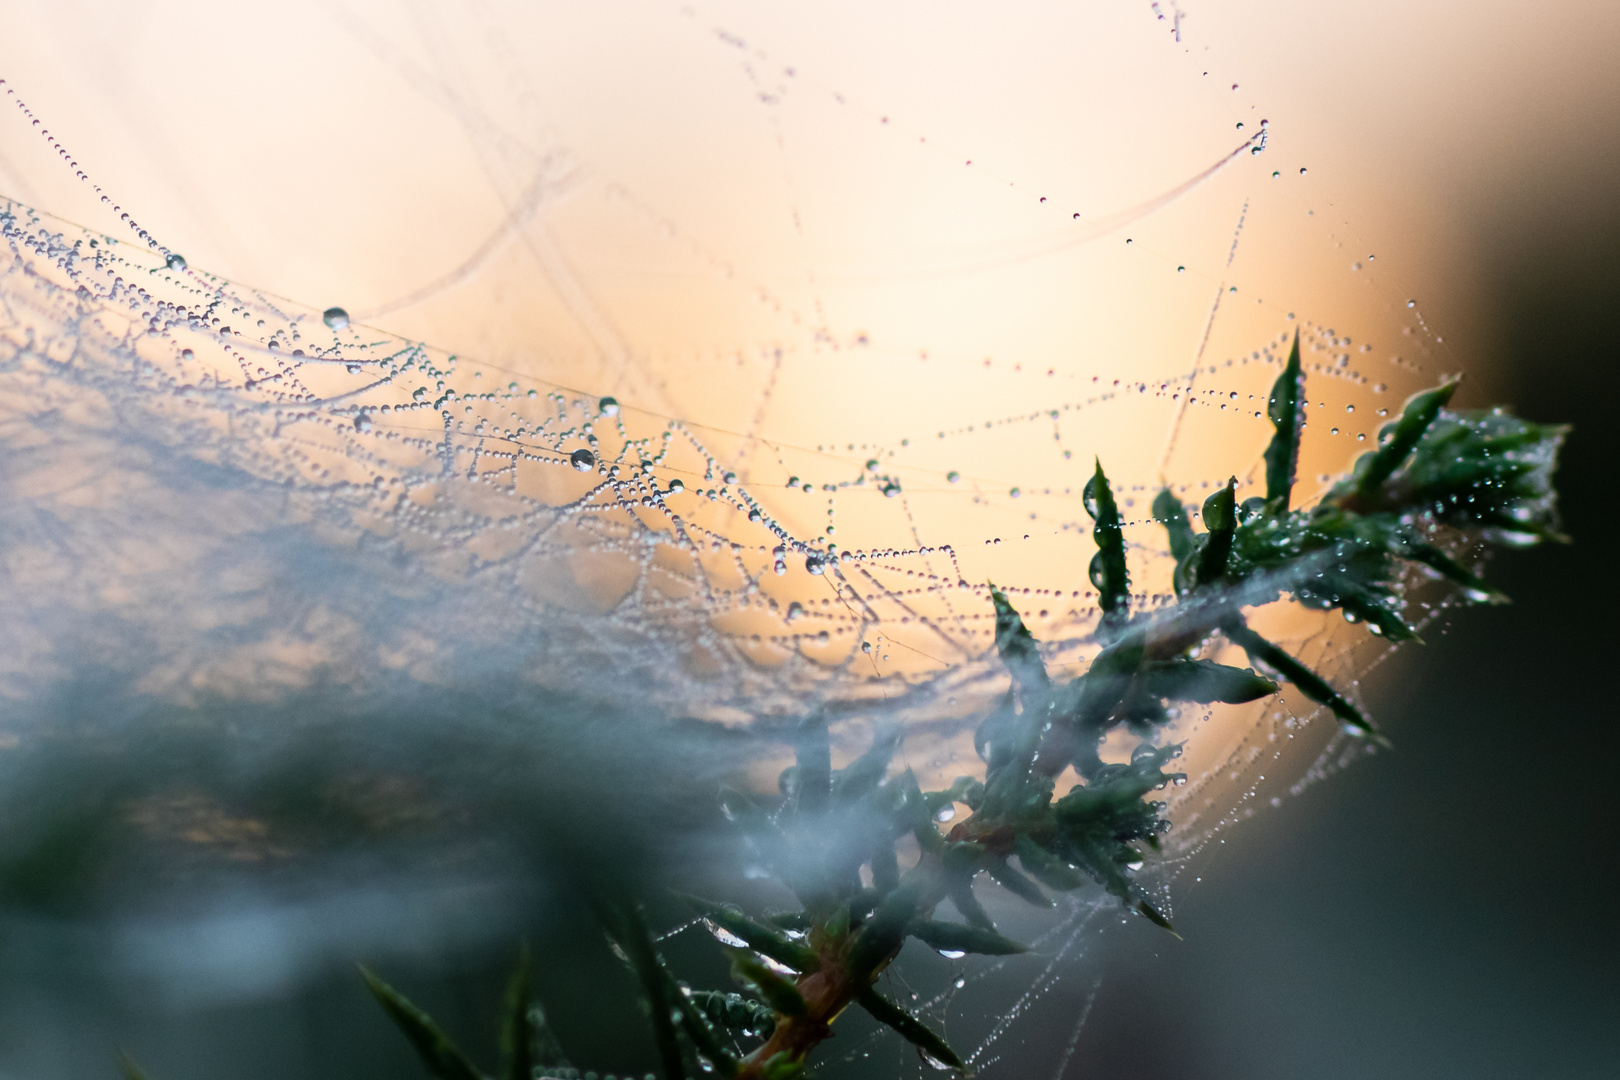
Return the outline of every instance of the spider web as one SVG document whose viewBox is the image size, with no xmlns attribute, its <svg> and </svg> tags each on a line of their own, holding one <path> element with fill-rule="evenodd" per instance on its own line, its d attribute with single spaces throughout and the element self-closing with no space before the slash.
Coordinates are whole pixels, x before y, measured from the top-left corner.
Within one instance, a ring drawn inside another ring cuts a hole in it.
<svg viewBox="0 0 1620 1080">
<path fill-rule="evenodd" d="M 691 80 L 710 115 L 662 144 L 631 152 L 550 114 L 534 73 L 548 54 L 502 28 L 514 12 L 475 3 L 415 10 L 405 26 L 335 6 L 333 32 L 465 141 L 496 197 L 494 224 L 420 282 L 346 311 L 288 299 L 192 265 L 137 223 L 7 85 L 23 119 L 126 227 L 103 233 L 7 199 L 0 226 L 12 258 L 0 269 L 0 399 L 8 528 L 0 691 L 19 706 L 6 738 L 29 737 L 29 709 L 95 669 L 124 692 L 180 703 L 264 700 L 319 682 L 361 697 L 510 682 L 637 708 L 655 717 L 764 728 L 818 710 L 833 716 L 840 753 L 857 754 L 879 723 L 903 722 L 907 763 L 932 784 L 975 769 L 970 730 L 1006 680 L 992 647 L 991 580 L 1019 606 L 1055 672 L 1078 674 L 1095 651 L 1090 526 L 1077 497 L 1096 457 L 1106 465 L 1125 512 L 1136 608 L 1171 603 L 1170 566 L 1147 505 L 1165 483 L 1191 503 L 1233 475 L 1251 493 L 1267 436 L 1264 398 L 1296 330 L 1302 334 L 1311 397 L 1300 489 L 1343 468 L 1387 410 L 1429 379 L 1430 335 L 1412 306 L 1317 226 L 1304 168 L 1278 160 L 1285 140 L 1253 106 L 1203 75 L 1164 92 L 1184 109 L 1169 118 L 1082 101 L 1068 121 L 1108 131 L 1075 160 L 978 151 L 937 112 L 867 96 L 858 65 L 825 75 L 742 31 L 746 12 L 660 11 L 672 44 L 650 60 L 658 78 Z M 1175 829 L 1157 876 L 1164 888 L 1223 831 L 1365 753 L 1287 698 L 1181 717 L 1190 784 L 1169 794 Z M 1038 956 L 956 967 L 914 1003 L 937 1019 L 982 1021 L 969 1060 L 988 1070 L 1013 1029 L 1061 982 L 1096 987 L 1081 958 L 1113 906 L 1082 896 L 1036 939 Z M 1321 616 L 1279 607 L 1260 624 L 1351 693 L 1388 648 Z M 1090 16 L 1099 41 L 1152 62 L 1136 91 L 1186 70 L 1182 11 L 1151 8 Z M 962 1005 L 1012 982 L 1014 1006 Z M 1084 1007 L 1055 1065 L 1061 1076 L 1085 1021 Z M 755 782 L 774 784 L 775 759 L 756 762 Z M 1298 284 L 1331 263 L 1329 286 Z"/>
</svg>

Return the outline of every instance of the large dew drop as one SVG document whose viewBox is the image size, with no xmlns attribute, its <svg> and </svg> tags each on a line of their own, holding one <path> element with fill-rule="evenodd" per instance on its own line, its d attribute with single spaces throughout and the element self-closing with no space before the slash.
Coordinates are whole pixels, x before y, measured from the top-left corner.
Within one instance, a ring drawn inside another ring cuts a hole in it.
<svg viewBox="0 0 1620 1080">
<path fill-rule="evenodd" d="M 332 307 L 325 310 L 321 316 L 326 326 L 334 330 L 341 330 L 349 326 L 349 316 L 345 309 L 338 307 Z"/>
<path fill-rule="evenodd" d="M 748 943 L 743 939 L 732 933 L 711 920 L 705 919 L 703 924 L 713 936 L 724 945 L 735 948 L 746 948 Z"/>
<path fill-rule="evenodd" d="M 611 417 L 617 416 L 620 411 L 620 405 L 614 397 L 610 396 L 605 396 L 600 398 L 598 405 L 599 409 L 601 415 Z"/>
<path fill-rule="evenodd" d="M 596 458 L 592 451 L 582 448 L 572 452 L 570 459 L 573 468 L 580 472 L 588 472 L 595 468 Z"/>
<path fill-rule="evenodd" d="M 185 258 L 178 253 L 170 253 L 166 259 L 167 268 L 175 272 L 184 271 L 187 267 L 187 262 Z"/>
</svg>

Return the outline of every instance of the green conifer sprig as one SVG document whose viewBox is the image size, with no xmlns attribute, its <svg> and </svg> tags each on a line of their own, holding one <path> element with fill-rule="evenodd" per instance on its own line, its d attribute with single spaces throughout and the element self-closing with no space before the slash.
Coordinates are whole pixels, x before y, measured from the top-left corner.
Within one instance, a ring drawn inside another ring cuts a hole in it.
<svg viewBox="0 0 1620 1080">
<path fill-rule="evenodd" d="M 726 944 L 742 993 L 686 990 L 670 972 L 634 903 L 600 901 L 597 915 L 642 988 L 666 1080 L 692 1080 L 713 1073 L 736 1080 L 796 1080 L 845 1008 L 854 1004 L 913 1044 L 931 1062 L 967 1075 L 972 1071 L 938 1031 L 882 994 L 877 981 L 911 937 L 948 955 L 1017 953 L 1025 947 L 1000 933 L 974 891 L 981 874 L 1032 905 L 1095 882 L 1129 909 L 1171 930 L 1136 874 L 1170 826 L 1154 793 L 1185 777 L 1172 769 L 1181 747 L 1162 738 L 1177 705 L 1252 702 L 1278 692 L 1282 681 L 1327 710 L 1354 736 L 1382 737 L 1361 710 L 1322 676 L 1250 627 L 1250 611 L 1288 597 L 1309 608 L 1334 609 L 1394 642 L 1417 636 L 1402 614 L 1411 567 L 1452 581 L 1472 603 L 1503 599 L 1453 556 L 1466 542 L 1521 546 L 1559 539 L 1552 475 L 1566 428 L 1525 422 L 1504 412 L 1450 412 L 1455 381 L 1414 396 L 1343 479 L 1313 507 L 1293 508 L 1293 490 L 1308 407 L 1297 337 L 1267 405 L 1274 433 L 1264 455 L 1266 493 L 1240 501 L 1235 477 L 1205 500 L 1196 518 L 1167 487 L 1152 503 L 1174 561 L 1175 604 L 1131 614 L 1129 569 L 1118 507 L 1100 461 L 1083 492 L 1098 550 L 1087 571 L 1099 598 L 1098 652 L 1084 674 L 1054 680 L 1034 639 L 1006 595 L 992 585 L 996 651 L 1009 674 L 1008 691 L 974 732 L 985 773 L 925 792 L 910 769 L 892 772 L 901 733 L 885 728 L 861 757 L 834 771 L 826 719 L 811 715 L 793 733 L 795 761 L 780 777 L 779 798 L 766 805 L 735 789 L 720 792 L 720 809 L 760 862 L 796 895 L 802 910 L 753 918 L 734 905 L 684 898 Z M 437 1080 L 474 1080 L 481 1076 L 424 1015 L 368 972 L 367 982 Z M 532 1060 L 535 1077 L 570 1071 L 537 1008 L 519 1009 L 527 989 L 513 990 L 502 1044 L 516 1047 L 529 1031 L 530 1058 L 508 1049 L 505 1062 Z M 1244 651 L 1253 668 L 1234 668 L 1198 654 L 1219 638 Z M 1099 745 L 1121 727 L 1137 740 L 1127 762 L 1103 760 Z M 905 838 L 916 840 L 918 861 L 903 869 L 898 849 Z M 944 809 L 966 804 L 971 814 L 943 830 Z M 1056 780 L 1072 767 L 1078 780 L 1058 796 Z"/>
</svg>

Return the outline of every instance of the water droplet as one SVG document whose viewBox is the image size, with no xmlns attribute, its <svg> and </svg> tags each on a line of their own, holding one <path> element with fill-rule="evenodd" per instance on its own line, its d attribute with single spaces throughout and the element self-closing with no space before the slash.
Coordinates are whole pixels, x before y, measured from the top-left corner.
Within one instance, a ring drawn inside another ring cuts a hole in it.
<svg viewBox="0 0 1620 1080">
<path fill-rule="evenodd" d="M 1021 496 L 1021 488 L 1015 487 L 1009 490 L 1010 497 L 1016 499 Z"/>
<path fill-rule="evenodd" d="M 1303 176 L 1307 174 L 1307 170 L 1304 166 L 1299 169 L 1299 174 Z"/>
<path fill-rule="evenodd" d="M 759 954 L 758 958 L 763 965 L 778 975 L 792 978 L 798 974 L 794 969 L 769 956 Z"/>
<path fill-rule="evenodd" d="M 960 475 L 958 471 L 952 470 L 945 475 L 948 482 L 953 484 L 958 483 L 960 479 Z"/>
<path fill-rule="evenodd" d="M 670 480 L 667 490 L 669 494 L 679 494 L 685 491 L 685 487 L 683 482 L 679 478 Z"/>
<path fill-rule="evenodd" d="M 880 467 L 880 463 L 878 459 L 873 458 L 868 460 L 865 465 L 866 471 L 875 471 Z"/>
<path fill-rule="evenodd" d="M 959 990 L 965 988 L 966 983 L 964 978 L 958 978 L 954 984 L 955 988 Z"/>
<path fill-rule="evenodd" d="M 359 374 L 364 370 L 362 365 L 359 363 L 352 362 L 345 365 L 345 370 L 350 374 Z"/>
<path fill-rule="evenodd" d="M 364 413 L 355 415 L 353 423 L 356 430 L 363 432 L 371 430 L 372 426 L 372 421 L 369 415 Z"/>
<path fill-rule="evenodd" d="M 822 575 L 825 571 L 825 560 L 821 555 L 812 553 L 806 556 L 805 563 L 805 568 L 810 574 L 818 576 Z"/>
<path fill-rule="evenodd" d="M 722 474 L 722 482 L 729 485 L 737 483 L 737 474 L 732 471 L 727 471 Z"/>
<path fill-rule="evenodd" d="M 332 307 L 325 310 L 322 315 L 323 322 L 328 327 L 334 330 L 341 330 L 349 326 L 349 316 L 345 309 L 338 307 Z"/>
<path fill-rule="evenodd" d="M 736 948 L 742 948 L 747 947 L 747 942 L 709 919 L 704 919 L 704 925 L 713 936 L 724 945 Z"/>
<path fill-rule="evenodd" d="M 595 455 L 588 449 L 581 448 L 572 452 L 570 459 L 572 466 L 576 471 L 585 472 L 591 471 L 596 465 Z"/>
<path fill-rule="evenodd" d="M 922 1061 L 933 1069 L 941 1071 L 952 1071 L 952 1067 L 944 1062 L 934 1057 L 920 1046 L 917 1049 L 917 1054 Z M 964 953 L 951 953 L 942 951 L 941 955 L 953 958 L 959 958 Z"/>
<path fill-rule="evenodd" d="M 892 481 L 884 485 L 881 490 L 884 495 L 889 498 L 893 498 L 897 496 L 901 493 L 901 489 L 898 483 Z"/>
<path fill-rule="evenodd" d="M 604 396 L 599 399 L 598 406 L 600 414 L 606 416 L 613 417 L 618 415 L 620 411 L 620 406 L 614 397 L 608 396 Z"/>
<path fill-rule="evenodd" d="M 178 272 L 187 269 L 187 262 L 185 258 L 178 253 L 170 253 L 166 259 L 166 264 L 168 269 Z"/>
<path fill-rule="evenodd" d="M 1368 734 L 1367 730 L 1363 725 L 1350 721 L 1343 721 L 1341 724 L 1342 730 L 1348 735 L 1354 738 L 1363 738 Z"/>
<path fill-rule="evenodd" d="M 1186 268 L 1184 265 L 1178 265 L 1177 270 L 1178 273 L 1184 273 Z"/>
<path fill-rule="evenodd" d="M 804 611 L 802 604 L 798 601 L 794 601 L 789 604 L 786 613 L 785 618 L 788 623 L 792 623 L 804 615 Z"/>
<path fill-rule="evenodd" d="M 956 815 L 956 811 L 953 804 L 947 804 L 934 814 L 935 821 L 942 823 L 951 821 Z"/>
</svg>

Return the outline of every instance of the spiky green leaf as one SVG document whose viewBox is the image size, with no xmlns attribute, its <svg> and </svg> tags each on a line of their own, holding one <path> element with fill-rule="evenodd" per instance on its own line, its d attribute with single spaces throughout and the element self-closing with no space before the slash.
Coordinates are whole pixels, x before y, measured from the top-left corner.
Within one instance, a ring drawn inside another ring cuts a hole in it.
<svg viewBox="0 0 1620 1080">
<path fill-rule="evenodd" d="M 1121 517 L 1107 477 L 1098 459 L 1094 473 L 1083 488 L 1083 503 L 1094 524 L 1092 535 L 1098 549 L 1090 565 L 1090 578 L 1098 593 L 1099 606 L 1108 621 L 1117 622 L 1124 618 L 1129 609 L 1129 581 Z"/>
<path fill-rule="evenodd" d="M 965 925 L 934 920 L 915 920 L 908 928 L 909 935 L 917 938 L 936 950 L 943 952 L 974 953 L 993 955 L 1010 955 L 1028 951 L 1026 946 L 1000 934 Z"/>
<path fill-rule="evenodd" d="M 1309 699 L 1329 709 L 1350 733 L 1358 735 L 1372 734 L 1381 741 L 1385 741 L 1367 717 L 1323 679 L 1285 651 L 1242 624 L 1231 624 L 1225 630 L 1229 640 L 1245 650 L 1252 661 L 1269 667 L 1291 683 Z"/>
<path fill-rule="evenodd" d="M 991 595 L 996 616 L 995 645 L 1002 660 L 1017 683 L 1029 691 L 1045 690 L 1050 681 L 1035 641 L 1016 610 L 1001 590 L 991 585 Z"/>
<path fill-rule="evenodd" d="M 869 987 L 856 998 L 861 1007 L 876 1019 L 895 1030 L 935 1061 L 959 1072 L 967 1072 L 967 1066 L 943 1039 L 920 1020 L 885 998 L 874 989 Z"/>
<path fill-rule="evenodd" d="M 1402 466 L 1454 394 L 1459 384 L 1455 381 L 1447 381 L 1440 386 L 1414 395 L 1406 402 L 1400 419 L 1380 430 L 1378 448 L 1360 457 L 1354 464 L 1350 483 L 1357 498 L 1368 499 Z"/>
<path fill-rule="evenodd" d="M 714 925 L 746 943 L 755 950 L 797 971 L 813 971 L 818 961 L 814 950 L 789 938 L 781 931 L 750 918 L 734 905 L 719 903 L 676 891 L 676 896 Z"/>
<path fill-rule="evenodd" d="M 1276 683 L 1249 670 L 1224 665 L 1208 660 L 1174 659 L 1146 664 L 1137 678 L 1145 691 L 1155 697 L 1185 702 L 1241 704 L 1274 694 L 1278 688 Z"/>
<path fill-rule="evenodd" d="M 744 949 L 729 949 L 729 953 L 735 978 L 749 986 L 776 1012 L 788 1016 L 799 1016 L 804 1014 L 807 1007 L 803 997 L 793 983 L 771 969 L 753 954 Z"/>
<path fill-rule="evenodd" d="M 1224 486 L 1205 501 L 1202 508 L 1202 518 L 1208 531 L 1197 561 L 1197 584 L 1206 587 L 1220 581 L 1226 575 L 1236 527 L 1235 498 L 1236 479 L 1232 478 Z"/>
<path fill-rule="evenodd" d="M 1289 357 L 1270 394 L 1267 411 L 1274 428 L 1274 435 L 1264 455 L 1266 469 L 1267 501 L 1274 512 L 1280 513 L 1288 509 L 1296 473 L 1301 432 L 1303 424 L 1303 399 L 1304 383 L 1299 352 L 1299 335 L 1296 331 Z"/>
</svg>

